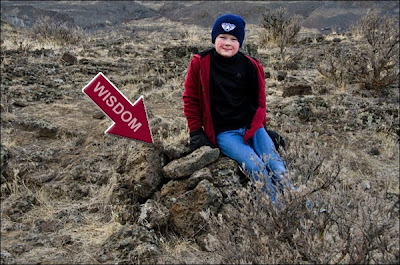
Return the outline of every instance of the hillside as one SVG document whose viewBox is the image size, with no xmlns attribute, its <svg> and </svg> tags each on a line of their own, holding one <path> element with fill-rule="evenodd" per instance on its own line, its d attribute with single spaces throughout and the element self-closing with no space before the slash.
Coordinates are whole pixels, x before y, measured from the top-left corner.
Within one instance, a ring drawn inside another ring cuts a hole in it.
<svg viewBox="0 0 400 265">
<path fill-rule="evenodd" d="M 84 29 L 93 30 L 103 29 L 107 27 L 117 27 L 124 23 L 146 18 L 156 19 L 162 17 L 175 21 L 209 28 L 215 17 L 223 13 L 236 13 L 244 17 L 248 24 L 259 24 L 260 18 L 265 11 L 283 7 L 287 9 L 290 15 L 297 14 L 302 15 L 304 19 L 302 26 L 306 28 L 320 30 L 324 33 L 330 33 L 332 29 L 340 32 L 348 30 L 350 26 L 359 20 L 370 9 L 377 9 L 383 14 L 399 15 L 399 3 L 395 1 L 188 1 L 136 1 L 132 2 L 122 1 L 83 1 L 2 1 L 1 5 L 2 9 L 1 17 L 7 21 L 15 25 L 31 27 L 40 17 L 48 16 L 58 21 L 64 21 Z"/>
<path fill-rule="evenodd" d="M 1 40 L 1 264 L 121 264 L 125 263 L 144 264 L 224 264 L 233 263 L 282 264 L 317 263 L 322 264 L 399 263 L 399 88 L 394 84 L 379 93 L 361 88 L 356 82 L 337 88 L 317 70 L 325 55 L 334 47 L 344 47 L 353 50 L 364 50 L 366 44 L 355 34 L 328 34 L 320 39 L 304 39 L 289 48 L 288 55 L 294 60 L 286 69 L 279 69 L 279 52 L 277 48 L 259 46 L 257 25 L 249 25 L 243 50 L 260 59 L 266 75 L 267 112 L 268 126 L 285 137 L 288 146 L 280 151 L 288 165 L 290 181 L 300 187 L 298 192 L 288 189 L 282 197 L 283 205 L 278 209 L 250 182 L 237 163 L 222 155 L 217 148 L 201 148 L 189 154 L 188 147 L 189 134 L 183 112 L 182 93 L 188 65 L 193 54 L 211 46 L 206 20 L 221 10 L 217 3 L 201 15 L 204 9 L 215 2 L 137 2 L 123 8 L 123 2 L 94 1 L 89 4 L 81 2 L 2 2 Z M 81 91 L 98 72 L 103 73 L 133 102 L 143 94 L 154 140 L 152 145 L 103 133 L 112 123 Z M 88 33 L 75 44 L 59 44 L 48 41 L 40 42 L 29 27 L 17 27 L 8 22 L 12 17 L 28 26 L 40 12 L 96 31 Z M 316 12 L 331 8 L 330 2 L 310 2 L 300 6 L 316 28 L 332 26 L 322 23 Z M 258 11 L 260 2 L 246 2 L 245 15 Z M 340 2 L 344 9 L 365 7 L 360 4 Z M 96 15 L 88 16 L 88 10 L 97 10 Z M 22 9 L 27 17 L 19 16 Z M 18 4 L 18 12 L 11 14 Z"/>
</svg>

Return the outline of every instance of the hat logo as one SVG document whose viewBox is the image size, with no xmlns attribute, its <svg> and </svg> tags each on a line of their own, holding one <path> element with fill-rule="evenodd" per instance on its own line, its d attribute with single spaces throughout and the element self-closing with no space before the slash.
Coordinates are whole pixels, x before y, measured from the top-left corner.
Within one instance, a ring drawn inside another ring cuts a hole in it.
<svg viewBox="0 0 400 265">
<path fill-rule="evenodd" d="M 234 28 L 235 30 L 236 25 L 229 23 L 222 23 L 221 25 L 225 32 L 229 32 L 233 30 Z"/>
</svg>

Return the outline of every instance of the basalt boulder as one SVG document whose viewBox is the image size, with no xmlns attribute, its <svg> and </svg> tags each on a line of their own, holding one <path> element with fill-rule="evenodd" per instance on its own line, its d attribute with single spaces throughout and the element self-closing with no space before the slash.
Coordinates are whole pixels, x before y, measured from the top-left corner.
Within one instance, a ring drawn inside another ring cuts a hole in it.
<svg viewBox="0 0 400 265">
<path fill-rule="evenodd" d="M 168 163 L 162 170 L 165 176 L 170 179 L 178 179 L 186 177 L 198 170 L 215 161 L 219 157 L 220 151 L 216 148 L 212 148 L 208 146 L 203 146 L 186 156 Z"/>
</svg>

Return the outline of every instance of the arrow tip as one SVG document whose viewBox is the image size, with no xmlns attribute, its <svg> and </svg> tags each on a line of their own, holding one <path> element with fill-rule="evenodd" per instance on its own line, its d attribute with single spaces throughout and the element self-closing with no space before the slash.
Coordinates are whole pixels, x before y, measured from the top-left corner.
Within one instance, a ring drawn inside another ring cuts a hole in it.
<svg viewBox="0 0 400 265">
<path fill-rule="evenodd" d="M 131 111 L 135 116 L 130 120 L 125 123 L 115 123 L 104 133 L 112 134 L 123 137 L 141 141 L 148 143 L 153 143 L 152 135 L 149 127 L 146 110 L 145 108 L 143 96 L 142 96 L 132 105 Z"/>
</svg>

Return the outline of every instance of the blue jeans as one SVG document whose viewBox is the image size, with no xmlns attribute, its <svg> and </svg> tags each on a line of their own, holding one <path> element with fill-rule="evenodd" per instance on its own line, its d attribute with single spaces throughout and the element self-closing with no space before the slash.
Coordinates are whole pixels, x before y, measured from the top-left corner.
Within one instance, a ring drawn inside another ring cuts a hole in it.
<svg viewBox="0 0 400 265">
<path fill-rule="evenodd" d="M 244 142 L 245 127 L 240 129 L 227 131 L 221 133 L 216 136 L 217 143 L 222 153 L 238 162 L 241 167 L 248 173 L 254 182 L 260 180 L 260 176 L 265 176 L 263 191 L 271 196 L 272 201 L 276 202 L 276 194 L 278 190 L 282 192 L 281 176 L 286 173 L 286 169 L 284 163 L 276 150 L 272 140 L 264 128 L 261 128 L 257 130 L 253 138 L 250 139 L 246 145 Z"/>
</svg>

